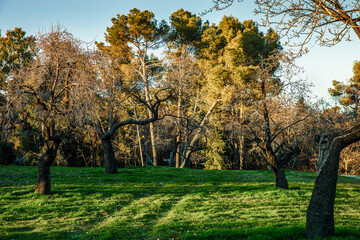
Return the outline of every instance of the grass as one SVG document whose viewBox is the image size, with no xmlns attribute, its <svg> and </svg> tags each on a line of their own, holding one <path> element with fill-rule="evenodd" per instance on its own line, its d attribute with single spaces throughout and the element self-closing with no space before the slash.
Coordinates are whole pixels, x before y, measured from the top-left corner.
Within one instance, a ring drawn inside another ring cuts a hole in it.
<svg viewBox="0 0 360 240">
<path fill-rule="evenodd" d="M 0 166 L 0 239 L 179 239 L 304 239 L 306 211 L 310 199 L 315 177 L 314 173 L 307 173 L 288 171 L 287 176 L 290 186 L 289 190 L 275 189 L 271 171 L 212 171 L 168 168 L 164 167 L 131 167 L 119 170 L 118 175 L 104 175 L 104 169 L 96 168 L 81 168 L 51 167 L 52 194 L 48 196 L 36 195 L 32 189 L 36 182 L 36 167 Z M 335 213 L 336 235 L 333 239 L 360 239 L 360 179 L 339 177 Z"/>
</svg>

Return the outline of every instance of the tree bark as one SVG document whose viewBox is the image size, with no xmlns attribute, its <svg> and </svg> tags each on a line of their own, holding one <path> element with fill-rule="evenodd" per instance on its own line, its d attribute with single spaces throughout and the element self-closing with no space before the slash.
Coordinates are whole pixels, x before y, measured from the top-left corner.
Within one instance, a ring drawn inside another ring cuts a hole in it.
<svg viewBox="0 0 360 240">
<path fill-rule="evenodd" d="M 102 137 L 101 139 L 103 147 L 104 154 L 105 168 L 105 173 L 108 174 L 114 174 L 118 173 L 118 165 L 116 160 L 115 155 L 110 137 Z"/>
<path fill-rule="evenodd" d="M 306 227 L 306 237 L 309 239 L 320 237 L 328 237 L 334 235 L 334 206 L 336 191 L 336 187 L 338 176 L 339 160 L 340 152 L 347 146 L 359 140 L 360 140 L 360 124 L 354 127 L 338 133 L 323 134 L 317 137 L 319 144 L 319 160 L 317 166 L 317 176 L 311 199 L 307 210 Z"/>
<path fill-rule="evenodd" d="M 145 166 L 145 162 L 143 157 L 142 148 L 141 138 L 140 134 L 140 130 L 139 125 L 136 125 L 137 134 L 137 138 L 139 147 L 139 153 L 142 167 L 143 166 Z M 134 112 L 135 120 L 139 120 L 137 118 L 137 112 L 136 105 L 134 105 Z"/>
<path fill-rule="evenodd" d="M 233 137 L 231 146 L 232 152 L 232 169 L 235 170 L 239 170 L 240 168 L 240 160 L 239 145 L 234 137 Z"/>
<path fill-rule="evenodd" d="M 181 145 L 180 141 L 181 141 L 180 135 L 178 135 L 176 136 L 175 151 L 175 167 L 178 168 L 180 167 L 181 163 L 181 155 L 182 157 L 181 150 Z"/>
<path fill-rule="evenodd" d="M 156 142 L 155 137 L 154 127 L 154 123 L 153 122 L 149 124 L 149 128 L 151 140 L 152 153 L 153 159 L 153 165 L 156 166 L 158 165 L 158 158 Z M 150 114 L 149 117 L 150 118 L 151 118 Z"/>
<path fill-rule="evenodd" d="M 288 189 L 289 187 L 288 182 L 285 175 L 285 171 L 284 167 L 277 168 L 277 167 L 272 166 L 272 168 L 276 182 L 276 186 L 277 188 Z"/>
<path fill-rule="evenodd" d="M 34 188 L 35 192 L 41 194 L 47 195 L 50 194 L 51 185 L 50 178 L 50 168 L 51 164 L 55 161 L 57 149 L 47 149 L 45 153 L 41 155 L 39 159 L 38 160 L 38 167 L 37 184 Z"/>
<path fill-rule="evenodd" d="M 145 162 L 143 156 L 142 150 L 142 146 L 140 132 L 139 125 L 136 125 L 137 132 L 137 136 L 139 148 L 139 153 L 142 167 L 143 166 L 145 166 Z"/>
<path fill-rule="evenodd" d="M 277 157 L 271 146 L 271 145 L 264 143 L 262 144 L 267 146 L 266 147 L 262 149 L 264 150 L 267 162 L 270 164 L 275 178 L 275 185 L 277 188 L 288 189 L 288 183 L 285 174 L 285 169 L 284 171 L 285 165 L 282 165 L 277 158 Z"/>
<path fill-rule="evenodd" d="M 245 138 L 243 134 L 244 133 L 240 133 L 243 135 L 240 136 L 239 143 L 239 170 L 243 170 L 245 167 Z"/>
<path fill-rule="evenodd" d="M 181 163 L 181 155 L 182 157 L 181 150 L 181 132 L 182 128 L 181 124 L 182 122 L 180 116 L 181 118 L 181 112 L 182 102 L 181 91 L 180 91 L 178 99 L 178 103 L 177 116 L 178 117 L 177 121 L 178 126 L 177 127 L 177 133 L 175 147 L 175 164 L 176 168 L 179 168 Z"/>
<path fill-rule="evenodd" d="M 43 122 L 44 131 L 44 135 L 46 146 L 46 150 L 44 154 L 42 154 L 38 160 L 38 169 L 37 184 L 34 188 L 35 192 L 41 194 L 45 195 L 50 194 L 51 187 L 50 176 L 50 168 L 51 164 L 55 161 L 57 153 L 61 140 L 59 137 L 54 136 L 55 130 L 55 122 L 51 119 L 47 122 Z"/>
</svg>

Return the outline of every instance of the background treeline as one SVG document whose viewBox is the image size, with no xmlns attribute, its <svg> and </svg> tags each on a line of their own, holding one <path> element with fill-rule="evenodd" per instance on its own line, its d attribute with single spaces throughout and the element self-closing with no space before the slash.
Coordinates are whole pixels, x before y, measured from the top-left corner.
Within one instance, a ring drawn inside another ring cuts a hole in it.
<svg viewBox="0 0 360 240">
<path fill-rule="evenodd" d="M 106 166 L 106 173 L 117 173 L 117 168 L 132 165 L 169 165 L 175 167 L 218 169 L 273 169 L 278 186 L 287 187 L 284 169 L 289 168 L 304 171 L 315 171 L 318 150 L 314 138 L 316 133 L 345 129 L 358 120 L 360 77 L 360 62 L 354 63 L 354 76 L 345 83 L 334 81 L 330 94 L 337 99 L 341 107 L 333 107 L 310 98 L 309 83 L 297 78 L 298 68 L 293 64 L 295 57 L 283 50 L 278 35 L 271 28 L 263 33 L 252 19 L 242 22 L 236 18 L 224 16 L 220 23 L 214 24 L 202 21 L 200 17 L 182 9 L 171 14 L 169 23 L 156 20 L 152 12 L 134 9 L 125 15 L 118 15 L 112 19 L 112 25 L 106 29 L 105 43 L 95 42 L 95 48 L 77 39 L 63 27 L 53 26 L 49 32 L 35 36 L 27 36 L 21 28 L 7 31 L 6 36 L 0 38 L 0 164 L 38 165 L 46 169 L 52 164 L 66 166 Z M 357 175 L 360 171 L 358 144 L 347 148 L 341 153 L 340 173 Z"/>
</svg>

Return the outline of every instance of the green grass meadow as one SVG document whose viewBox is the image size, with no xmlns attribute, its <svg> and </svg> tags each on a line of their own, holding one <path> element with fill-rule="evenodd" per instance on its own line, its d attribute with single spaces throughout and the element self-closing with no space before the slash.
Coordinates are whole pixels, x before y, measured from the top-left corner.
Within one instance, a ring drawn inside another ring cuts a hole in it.
<svg viewBox="0 0 360 240">
<path fill-rule="evenodd" d="M 212 171 L 158 167 L 131 167 L 119 170 L 119 175 L 105 175 L 102 168 L 85 168 L 51 167 L 52 194 L 47 196 L 33 193 L 33 187 L 36 183 L 37 167 L 9 166 L 0 166 L 0 239 L 168 239 L 304 239 L 306 213 L 316 174 L 290 171 L 287 172 L 290 190 L 275 189 L 272 171 Z M 331 239 L 360 239 L 360 179 L 339 176 L 335 212 L 336 236 Z"/>
</svg>

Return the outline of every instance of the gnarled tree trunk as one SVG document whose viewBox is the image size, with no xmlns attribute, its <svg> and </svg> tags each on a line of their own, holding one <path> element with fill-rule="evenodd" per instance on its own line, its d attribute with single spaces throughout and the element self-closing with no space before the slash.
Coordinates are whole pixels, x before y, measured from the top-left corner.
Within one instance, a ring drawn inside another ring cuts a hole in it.
<svg viewBox="0 0 360 240">
<path fill-rule="evenodd" d="M 288 183 L 285 174 L 285 165 L 280 163 L 277 157 L 270 144 L 263 143 L 263 144 L 258 145 L 263 149 L 267 161 L 271 166 L 274 176 L 277 188 L 288 189 Z"/>
<path fill-rule="evenodd" d="M 282 167 L 277 168 L 279 167 L 272 166 L 272 168 L 276 183 L 276 187 L 278 188 L 287 189 L 289 188 L 288 182 L 285 175 L 285 169 L 286 168 Z"/>
<path fill-rule="evenodd" d="M 360 124 L 356 126 L 341 132 L 326 134 L 317 137 L 319 144 L 319 160 L 317 166 L 317 176 L 314 188 L 307 212 L 306 225 L 306 237 L 309 239 L 320 237 L 326 237 L 334 235 L 334 206 L 336 191 L 336 187 L 338 176 L 339 160 L 340 152 L 347 146 L 359 140 L 360 140 Z"/>
<path fill-rule="evenodd" d="M 52 119 L 49 122 L 43 123 L 46 147 L 46 150 L 44 154 L 42 154 L 38 160 L 38 174 L 37 178 L 38 178 L 37 184 L 34 188 L 35 192 L 41 194 L 50 194 L 51 183 L 50 180 L 50 168 L 51 164 L 55 161 L 57 153 L 61 140 L 58 136 L 54 136 L 55 128 L 55 123 Z"/>
<path fill-rule="evenodd" d="M 112 144 L 111 139 L 109 136 L 104 136 L 106 137 L 101 137 L 101 139 L 103 147 L 104 155 L 105 169 L 105 173 L 108 174 L 117 174 L 118 172 L 118 165 L 116 160 L 115 155 Z"/>
<path fill-rule="evenodd" d="M 39 159 L 38 160 L 38 169 L 37 184 L 34 188 L 35 192 L 41 194 L 50 194 L 50 188 L 51 184 L 50 179 L 50 168 L 51 164 L 55 161 L 56 156 L 57 148 L 55 149 L 47 149 L 45 153 L 41 155 Z"/>
</svg>

